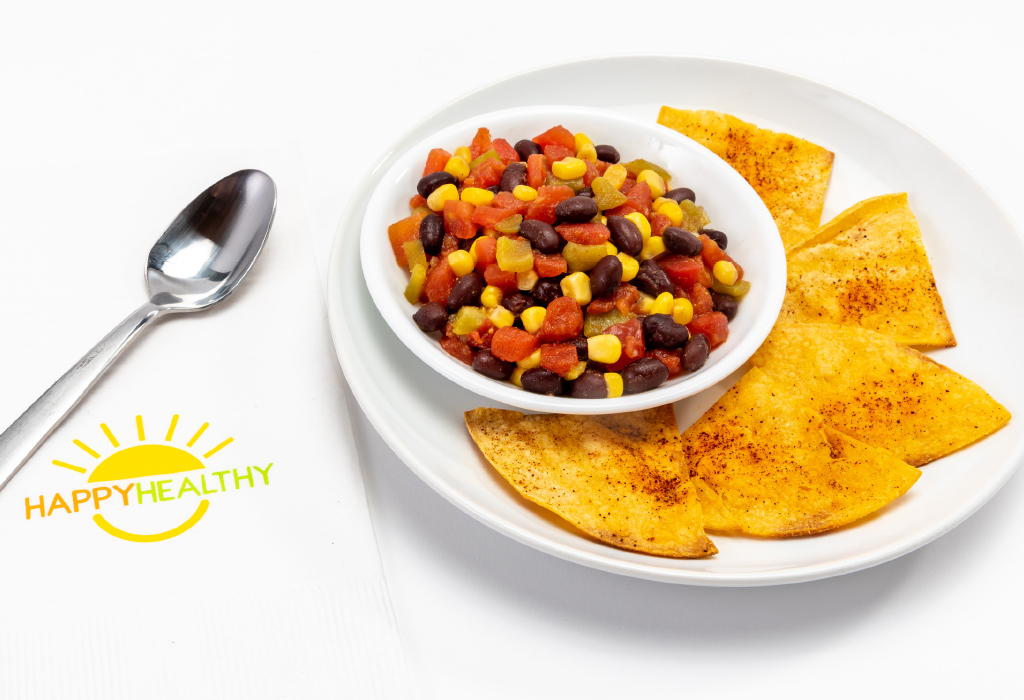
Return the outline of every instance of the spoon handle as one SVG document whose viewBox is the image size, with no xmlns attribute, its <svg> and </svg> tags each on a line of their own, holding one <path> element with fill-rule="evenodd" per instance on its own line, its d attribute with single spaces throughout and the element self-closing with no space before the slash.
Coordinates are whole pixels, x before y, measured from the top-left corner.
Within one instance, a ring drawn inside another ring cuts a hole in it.
<svg viewBox="0 0 1024 700">
<path fill-rule="evenodd" d="M 0 489 L 4 488 L 18 470 L 85 395 L 135 336 L 166 308 L 147 302 L 129 316 L 105 337 L 31 405 L 9 428 L 0 435 Z"/>
</svg>

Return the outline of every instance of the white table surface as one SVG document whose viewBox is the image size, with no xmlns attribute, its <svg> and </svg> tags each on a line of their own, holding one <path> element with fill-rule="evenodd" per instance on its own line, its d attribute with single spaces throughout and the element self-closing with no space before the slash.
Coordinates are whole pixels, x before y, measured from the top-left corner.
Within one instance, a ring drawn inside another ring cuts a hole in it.
<svg viewBox="0 0 1024 700">
<path fill-rule="evenodd" d="M 347 193 L 392 138 L 438 107 L 479 85 L 535 66 L 610 53 L 667 51 L 747 61 L 804 75 L 860 96 L 920 129 L 966 165 L 1024 227 L 1017 203 L 1024 190 L 1020 18 L 1007 3 L 828 3 L 816 2 L 647 3 L 611 2 L 427 3 L 187 2 L 172 3 L 10 3 L 0 8 L 0 170 L 34 159 L 106 158 L 117 153 L 161 153 L 215 138 L 291 140 L 301 157 L 308 210 L 322 270 Z M 423 698 L 613 698 L 654 696 L 777 697 L 1020 697 L 1024 679 L 1019 669 L 1024 481 L 1019 473 L 974 517 L 935 543 L 891 563 L 844 577 L 808 584 L 760 589 L 691 589 L 627 579 L 569 564 L 505 539 L 449 505 L 400 464 L 357 410 L 357 430 L 377 536 L 413 680 Z M 964 231 L 965 245 L 984 240 L 984 232 Z M 978 303 L 984 303 L 984 270 L 979 270 Z"/>
</svg>

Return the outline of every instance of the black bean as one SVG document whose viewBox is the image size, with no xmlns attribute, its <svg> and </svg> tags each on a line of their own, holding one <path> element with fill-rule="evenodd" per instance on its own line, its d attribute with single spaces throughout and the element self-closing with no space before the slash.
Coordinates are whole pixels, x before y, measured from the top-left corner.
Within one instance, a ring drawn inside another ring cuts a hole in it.
<svg viewBox="0 0 1024 700">
<path fill-rule="evenodd" d="M 641 291 L 655 297 L 664 292 L 674 292 L 674 286 L 662 268 L 653 260 L 647 260 L 640 263 L 638 272 L 632 283 Z"/>
<path fill-rule="evenodd" d="M 604 162 L 612 164 L 617 164 L 620 160 L 620 153 L 612 146 L 602 144 L 604 145 L 596 145 L 595 149 L 598 159 Z"/>
<path fill-rule="evenodd" d="M 642 323 L 647 348 L 675 349 L 683 346 L 689 340 L 689 332 L 686 326 L 676 323 L 672 316 L 665 314 L 651 314 L 644 318 Z"/>
<path fill-rule="evenodd" d="M 427 255 L 439 255 L 442 247 L 445 231 L 442 219 L 437 214 L 431 213 L 426 216 L 421 220 L 419 230 L 419 237 L 424 250 Z"/>
<path fill-rule="evenodd" d="M 501 190 L 500 185 L 495 185 L 487 188 L 485 189 L 493 194 L 497 195 Z"/>
<path fill-rule="evenodd" d="M 728 243 L 728 239 L 725 233 L 713 229 L 705 228 L 700 231 L 700 233 L 706 235 L 714 241 L 715 241 L 721 250 L 725 250 Z"/>
<path fill-rule="evenodd" d="M 428 333 L 442 330 L 446 325 L 448 318 L 448 312 L 444 304 L 437 302 L 429 302 L 416 311 L 412 318 L 422 331 Z"/>
<path fill-rule="evenodd" d="M 623 267 L 618 257 L 614 255 L 607 255 L 599 260 L 589 274 L 592 297 L 608 297 L 614 293 L 622 279 Z"/>
<path fill-rule="evenodd" d="M 607 384 L 602 373 L 592 369 L 588 369 L 570 384 L 569 395 L 574 398 L 589 399 L 595 399 L 606 398 L 608 394 L 608 389 Z"/>
<path fill-rule="evenodd" d="M 528 307 L 535 306 L 534 301 L 531 296 L 520 291 L 505 295 L 501 303 L 503 307 L 509 310 L 517 317 Z"/>
<path fill-rule="evenodd" d="M 674 200 L 678 203 L 687 200 L 696 203 L 695 194 L 693 190 L 689 188 L 682 187 L 671 190 L 665 194 L 665 197 Z"/>
<path fill-rule="evenodd" d="M 701 368 L 707 360 L 710 353 L 710 346 L 706 335 L 698 333 L 693 335 L 684 347 L 681 360 L 682 368 L 687 371 L 695 371 Z"/>
<path fill-rule="evenodd" d="M 544 254 L 551 254 L 559 251 L 561 238 L 550 224 L 537 220 L 532 219 L 521 222 L 519 235 L 528 240 L 534 250 Z"/>
<path fill-rule="evenodd" d="M 630 220 L 621 216 L 609 216 L 607 226 L 611 233 L 611 240 L 618 250 L 630 256 L 636 256 L 640 254 L 643 248 L 643 237 L 638 227 Z"/>
<path fill-rule="evenodd" d="M 700 255 L 703 249 L 703 244 L 697 235 L 678 227 L 667 227 L 662 235 L 662 239 L 667 249 L 671 252 L 681 255 L 691 257 Z"/>
<path fill-rule="evenodd" d="M 585 187 L 576 194 L 579 196 L 583 196 L 592 198 L 596 195 L 591 187 Z"/>
<path fill-rule="evenodd" d="M 535 367 L 524 372 L 521 377 L 522 388 L 533 393 L 553 395 L 559 395 L 565 392 L 565 381 L 557 374 L 547 369 L 540 367 Z"/>
<path fill-rule="evenodd" d="M 711 295 L 713 302 L 713 311 L 723 313 L 730 322 L 735 316 L 738 309 L 738 303 L 735 298 L 729 295 L 712 292 Z"/>
<path fill-rule="evenodd" d="M 539 306 L 547 307 L 554 300 L 562 295 L 559 283 L 553 281 L 549 279 L 540 279 L 534 286 L 532 290 L 532 296 Z"/>
<path fill-rule="evenodd" d="M 659 360 L 653 357 L 648 358 L 644 357 L 635 361 L 623 369 L 621 373 L 624 394 L 633 394 L 648 391 L 658 387 L 668 379 L 669 371 L 667 366 Z"/>
<path fill-rule="evenodd" d="M 538 155 L 543 153 L 542 148 L 530 139 L 524 139 L 517 142 L 514 147 L 522 162 L 527 162 L 529 155 Z"/>
<path fill-rule="evenodd" d="M 587 338 L 583 337 L 578 337 L 567 342 L 576 346 L 578 360 L 585 361 L 589 359 L 589 351 Z"/>
<path fill-rule="evenodd" d="M 475 239 L 457 239 L 457 245 L 459 250 L 469 251 L 474 243 Z"/>
<path fill-rule="evenodd" d="M 464 306 L 479 306 L 481 294 L 485 286 L 484 278 L 478 273 L 474 271 L 459 278 L 448 297 L 447 306 L 450 313 L 454 313 Z"/>
<path fill-rule="evenodd" d="M 459 183 L 458 179 L 454 176 L 444 171 L 438 171 L 422 177 L 417 184 L 417 192 L 425 198 L 429 197 L 431 193 L 439 187 L 445 184 L 452 184 L 457 187 Z"/>
<path fill-rule="evenodd" d="M 560 202 L 555 209 L 555 216 L 568 223 L 581 223 L 588 222 L 596 216 L 598 212 L 597 203 L 593 198 L 578 195 Z"/>
<path fill-rule="evenodd" d="M 494 356 L 489 349 L 483 349 L 476 353 L 472 363 L 473 369 L 477 372 L 493 379 L 504 380 L 510 378 L 515 367 L 514 363 L 502 360 Z"/>
<path fill-rule="evenodd" d="M 517 185 L 527 185 L 527 167 L 525 163 L 511 163 L 505 169 L 502 174 L 499 186 L 501 191 L 512 192 Z"/>
</svg>

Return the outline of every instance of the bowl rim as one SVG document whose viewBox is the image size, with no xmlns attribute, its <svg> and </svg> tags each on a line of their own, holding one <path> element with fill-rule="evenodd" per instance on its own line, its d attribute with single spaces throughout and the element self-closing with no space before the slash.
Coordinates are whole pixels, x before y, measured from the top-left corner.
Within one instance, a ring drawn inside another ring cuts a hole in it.
<svg viewBox="0 0 1024 700">
<path fill-rule="evenodd" d="M 368 202 L 361 225 L 359 247 L 362 273 L 374 304 L 392 331 L 415 356 L 447 379 L 480 396 L 523 409 L 553 413 L 591 415 L 635 411 L 678 401 L 710 388 L 740 368 L 757 350 L 775 325 L 784 299 L 786 284 L 785 251 L 774 220 L 759 196 L 739 173 L 703 145 L 664 126 L 598 108 L 562 105 L 534 105 L 487 112 L 444 127 L 409 147 L 383 175 Z M 433 336 L 422 333 L 402 310 L 409 302 L 388 288 L 387 275 L 375 274 L 393 260 L 380 254 L 384 247 L 379 233 L 388 226 L 384 211 L 394 198 L 390 185 L 422 149 L 451 140 L 455 134 L 475 130 L 478 125 L 519 118 L 535 118 L 547 114 L 557 121 L 578 117 L 603 120 L 619 128 L 640 129 L 664 143 L 684 149 L 731 181 L 759 222 L 751 235 L 758 236 L 774 233 L 766 238 L 767 248 L 762 255 L 768 275 L 758 286 L 762 307 L 752 325 L 736 344 L 730 346 L 728 342 L 716 352 L 725 351 L 714 364 L 651 391 L 598 400 L 587 400 L 530 393 L 510 383 L 486 378 L 443 352 Z"/>
</svg>

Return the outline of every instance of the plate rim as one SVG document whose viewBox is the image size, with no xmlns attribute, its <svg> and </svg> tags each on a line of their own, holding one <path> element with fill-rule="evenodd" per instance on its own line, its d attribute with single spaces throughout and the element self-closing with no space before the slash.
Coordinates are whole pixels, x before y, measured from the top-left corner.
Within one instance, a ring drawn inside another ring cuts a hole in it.
<svg viewBox="0 0 1024 700">
<path fill-rule="evenodd" d="M 558 68 L 625 59 L 659 59 L 684 60 L 769 73 L 829 91 L 858 103 L 912 132 L 958 167 L 985 196 L 1022 244 L 1024 239 L 1013 218 L 971 170 L 921 131 L 857 95 L 824 82 L 787 71 L 749 62 L 678 53 L 642 52 L 617 54 L 551 63 L 501 77 L 472 89 L 445 103 L 402 133 L 373 161 L 373 165 L 353 189 L 337 225 L 328 260 L 327 301 L 328 320 L 336 355 L 353 395 L 374 428 L 396 455 L 420 478 L 449 502 L 475 519 L 518 542 L 566 560 L 611 573 L 674 584 L 725 587 L 748 587 L 800 583 L 833 577 L 877 566 L 920 548 L 947 533 L 973 514 L 998 493 L 1024 460 L 1024 437 L 1019 439 L 997 474 L 973 499 L 963 503 L 923 532 L 916 532 L 863 555 L 782 570 L 718 573 L 657 567 L 658 557 L 651 557 L 652 564 L 608 559 L 523 532 L 500 516 L 487 512 L 450 490 L 428 470 L 419 466 L 417 457 L 388 426 L 386 418 L 366 396 L 373 388 L 361 386 L 362 379 L 358 373 L 348 371 L 356 359 L 347 357 L 349 352 L 340 328 L 346 315 L 337 295 L 339 261 L 347 227 L 372 181 L 383 174 L 382 168 L 400 144 L 441 113 L 480 92 L 505 83 Z"/>
</svg>

